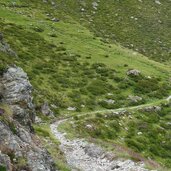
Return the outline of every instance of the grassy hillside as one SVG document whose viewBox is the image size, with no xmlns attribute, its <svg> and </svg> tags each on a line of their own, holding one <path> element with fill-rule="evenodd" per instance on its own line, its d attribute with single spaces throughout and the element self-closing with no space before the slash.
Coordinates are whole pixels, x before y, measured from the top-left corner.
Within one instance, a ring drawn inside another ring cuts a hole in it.
<svg viewBox="0 0 171 171">
<path fill-rule="evenodd" d="M 14 63 L 24 68 L 28 74 L 35 89 L 35 100 L 38 108 L 45 100 L 57 106 L 56 111 L 60 110 L 64 111 L 69 107 L 75 107 L 77 111 L 81 111 L 92 110 L 100 108 L 116 108 L 129 105 L 128 95 L 138 95 L 144 99 L 139 103 L 144 103 L 153 100 L 160 99 L 169 94 L 169 88 L 166 82 L 168 81 L 170 68 L 156 62 L 154 62 L 139 54 L 115 45 L 103 42 L 85 28 L 71 18 L 67 14 L 63 14 L 64 19 L 59 22 L 54 22 L 50 20 L 58 15 L 55 10 L 49 13 L 52 7 L 51 4 L 32 3 L 28 4 L 19 1 L 14 5 L 11 1 L 7 2 L 1 1 L 0 14 L 1 29 L 6 40 L 16 52 L 19 58 L 12 57 L 8 57 L 1 55 L 1 61 Z M 139 78 L 127 77 L 126 72 L 130 69 L 137 69 L 141 71 Z M 113 104 L 109 104 L 105 101 L 113 99 L 116 102 Z M 143 86 L 148 84 L 148 88 Z M 149 80 L 148 76 L 152 77 Z"/>
<path fill-rule="evenodd" d="M 34 89 L 34 98 L 37 113 L 40 113 L 40 107 L 45 101 L 49 102 L 56 116 L 61 116 L 88 112 L 98 110 L 111 109 L 148 103 L 154 103 L 168 96 L 171 92 L 170 77 L 171 67 L 152 60 L 134 51 L 124 48 L 120 45 L 111 43 L 112 39 L 111 34 L 115 28 L 116 36 L 115 40 L 125 46 L 131 43 L 137 48 L 141 47 L 147 51 L 139 51 L 155 59 L 159 60 L 159 56 L 164 59 L 168 59 L 169 32 L 166 19 L 162 19 L 166 24 L 156 29 L 152 34 L 150 29 L 147 31 L 149 24 L 141 30 L 137 30 L 138 26 L 129 18 L 127 23 L 124 15 L 122 25 L 114 23 L 111 15 L 104 16 L 105 9 L 115 11 L 118 7 L 125 10 L 137 12 L 131 8 L 136 8 L 137 3 L 130 4 L 126 1 L 122 2 L 116 1 L 114 6 L 116 9 L 112 10 L 112 0 L 107 3 L 101 0 L 99 5 L 100 9 L 95 13 L 93 24 L 89 25 L 87 21 L 88 13 L 93 11 L 86 5 L 92 5 L 92 2 L 79 4 L 79 2 L 67 0 L 67 3 L 57 1 L 56 5 L 49 3 L 44 3 L 40 0 L 32 0 L 28 2 L 25 0 L 20 1 L 6 0 L 0 0 L 0 32 L 4 34 L 4 39 L 19 56 L 15 57 L 0 51 L 0 74 L 9 65 L 15 64 L 21 67 L 27 72 Z M 155 114 L 151 113 L 149 119 L 146 113 L 142 113 L 142 118 L 140 117 L 141 113 L 136 113 L 132 121 L 126 120 L 123 126 L 128 128 L 128 132 L 118 126 L 119 119 L 124 122 L 123 118 L 113 118 L 108 124 L 108 119 L 103 118 L 99 115 L 93 118 L 77 122 L 75 131 L 82 130 L 82 135 L 113 142 L 121 143 L 141 153 L 146 157 L 151 157 L 169 167 L 166 161 L 170 162 L 170 155 L 165 151 L 169 150 L 170 141 L 167 140 L 170 135 L 170 127 L 166 127 L 165 122 L 170 120 L 169 115 Z M 160 138 L 156 134 L 157 130 L 161 131 L 161 141 L 169 141 L 161 150 L 162 156 L 156 153 L 156 148 L 160 147 L 160 141 L 152 142 L 150 135 L 154 133 L 158 141 Z M 148 129 L 149 133 L 140 138 L 135 135 L 135 131 L 140 123 L 146 122 L 146 119 L 148 124 L 142 131 Z M 85 132 L 83 122 L 93 123 L 101 132 Z M 166 41 L 166 46 L 161 48 L 156 44 L 152 43 L 157 34 L 162 41 Z M 141 74 L 136 77 L 127 75 L 127 70 L 134 69 L 140 70 Z M 141 97 L 142 101 L 133 102 L 128 99 L 129 95 Z M 151 146 L 149 150 L 138 142 L 143 139 Z M 42 135 L 44 130 L 47 136 L 49 134 L 48 130 L 34 126 Z M 155 4 L 154 9 L 145 14 L 151 17 L 151 15 L 158 6 Z M 152 3 L 143 2 L 142 4 L 151 9 Z M 80 18 L 80 7 L 86 9 Z M 71 111 L 67 109 L 72 107 L 77 111 Z M 167 8 L 167 3 L 163 2 L 163 7 Z M 110 25 L 104 21 L 109 21 L 114 25 Z M 126 140 L 120 142 L 120 136 Z M 165 32 L 161 31 L 164 26 Z M 163 13 L 162 17 L 167 17 Z M 106 36 L 110 41 L 106 41 Z M 106 123 L 109 127 L 105 128 Z M 147 22 L 145 18 L 142 21 Z M 154 20 L 150 18 L 149 22 Z M 165 127 L 162 133 L 162 127 Z"/>
<path fill-rule="evenodd" d="M 78 21 L 83 24 L 87 27 L 98 36 L 103 37 L 104 42 L 118 42 L 125 47 L 132 49 L 141 53 L 157 61 L 170 61 L 171 55 L 170 46 L 171 48 L 171 43 L 170 39 L 171 35 L 171 25 L 170 21 L 171 11 L 171 5 L 169 0 L 163 0 L 157 1 L 153 0 L 147 1 L 129 0 L 119 1 L 107 0 L 109 1 L 101 0 L 88 0 L 84 1 L 72 0 L 68 0 L 66 4 L 61 0 L 57 0 L 57 10 L 60 9 L 73 16 Z"/>
</svg>

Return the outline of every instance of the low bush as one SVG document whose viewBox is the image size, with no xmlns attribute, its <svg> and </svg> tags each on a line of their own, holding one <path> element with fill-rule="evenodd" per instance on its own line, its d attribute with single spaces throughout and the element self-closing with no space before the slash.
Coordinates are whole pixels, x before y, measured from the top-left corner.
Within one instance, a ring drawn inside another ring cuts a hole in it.
<svg viewBox="0 0 171 171">
<path fill-rule="evenodd" d="M 0 171 L 6 171 L 7 170 L 5 166 L 1 165 L 0 166 Z"/>
</svg>

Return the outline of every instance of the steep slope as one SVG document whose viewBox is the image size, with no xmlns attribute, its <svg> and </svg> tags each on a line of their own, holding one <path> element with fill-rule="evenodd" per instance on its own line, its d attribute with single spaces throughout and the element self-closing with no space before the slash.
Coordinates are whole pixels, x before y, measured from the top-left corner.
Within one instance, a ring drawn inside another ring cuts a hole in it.
<svg viewBox="0 0 171 171">
<path fill-rule="evenodd" d="M 57 0 L 57 10 L 62 10 L 71 15 L 81 23 L 85 25 L 93 31 L 97 35 L 104 38 L 104 42 L 118 42 L 125 47 L 132 49 L 141 53 L 155 60 L 164 62 L 170 60 L 171 56 L 171 49 L 170 51 L 171 43 L 170 39 L 171 35 L 170 26 L 171 8 L 171 4 L 170 0 L 153 0 L 149 1 L 139 0 L 131 0 L 133 1 L 126 0 L 122 1 L 118 0 L 115 1 L 111 0 L 106 1 L 104 0 L 90 0 L 82 1 L 76 0 L 74 1 L 70 0 L 65 3 L 61 0 Z"/>
<path fill-rule="evenodd" d="M 23 68 L 28 74 L 35 89 L 35 99 L 38 109 L 43 103 L 47 101 L 55 106 L 56 114 L 60 110 L 69 112 L 70 110 L 84 111 L 105 108 L 116 108 L 129 105 L 132 103 L 129 99 L 130 95 L 136 95 L 143 99 L 137 103 L 144 103 L 153 100 L 159 99 L 169 94 L 169 88 L 167 82 L 169 78 L 169 74 L 170 68 L 164 65 L 152 61 L 141 55 L 118 46 L 102 42 L 99 38 L 96 37 L 84 27 L 80 25 L 64 13 L 63 18 L 59 23 L 51 20 L 59 17 L 51 4 L 42 3 L 42 7 L 38 2 L 27 4 L 23 2 L 19 2 L 13 6 L 12 3 L 4 2 L 5 6 L 1 6 L 1 29 L 6 40 L 18 54 L 18 58 L 14 57 L 9 58 L 1 56 L 1 63 L 15 63 Z M 140 75 L 138 79 L 127 75 L 127 70 L 136 69 L 140 71 Z M 145 89 L 144 85 L 149 85 Z"/>
<path fill-rule="evenodd" d="M 51 119 L 43 114 L 54 113 L 55 117 L 61 118 L 74 116 L 73 125 L 68 122 L 62 125 L 67 132 L 71 132 L 74 137 L 76 132 L 80 137 L 84 136 L 91 141 L 94 137 L 96 143 L 100 141 L 110 147 L 112 143 L 116 143 L 120 148 L 125 147 L 125 151 L 120 150 L 120 152 L 125 153 L 127 146 L 137 152 L 134 158 L 132 154 L 124 157 L 141 160 L 149 157 L 157 161 L 162 165 L 169 167 L 170 155 L 166 152 L 169 148 L 170 127 L 165 123 L 169 123 L 170 119 L 168 115 L 164 116 L 162 112 L 156 114 L 153 110 L 149 113 L 137 112 L 136 110 L 132 112 L 133 123 L 129 120 L 128 111 L 124 112 L 124 116 L 126 121 L 122 118 L 110 115 L 110 109 L 125 108 L 142 104 L 154 104 L 164 102 L 171 92 L 170 77 L 171 67 L 152 60 L 140 54 L 104 40 L 105 35 L 100 32 L 106 28 L 104 33 L 108 34 L 107 23 L 101 23 L 97 22 L 91 29 L 96 31 L 90 32 L 88 29 L 87 19 L 82 22 L 85 26 L 80 24 L 80 7 L 84 18 L 84 14 L 88 13 L 90 8 L 85 11 L 80 6 L 92 5 L 92 2 L 82 3 L 75 1 L 46 1 L 36 0 L 26 1 L 0 0 L 0 33 L 0 69 L 0 73 L 4 73 L 8 67 L 16 65 L 22 67 L 27 73 L 34 90 L 34 100 L 36 112 L 39 117 L 40 124 L 35 124 L 34 128 L 36 132 L 41 138 L 41 140 L 52 155 L 57 160 L 62 156 L 58 150 L 58 142 L 52 143 L 54 139 L 49 127 Z M 128 44 L 132 41 L 139 42 L 135 45 L 138 47 L 142 45 L 146 49 L 148 45 L 151 50 L 146 51 L 149 56 L 153 57 L 154 52 L 151 43 L 151 32 L 146 36 L 143 34 L 137 34 L 137 40 L 129 34 L 124 33 L 124 36 L 120 36 L 122 28 L 117 28 L 118 42 Z M 111 1 L 107 3 L 100 1 L 98 6 L 95 2 L 93 6 L 106 9 L 113 6 Z M 165 52 L 160 47 L 156 54 L 164 54 L 168 60 L 168 43 Z M 68 170 L 68 168 L 62 165 L 66 163 L 62 158 L 62 163 L 56 163 L 61 170 Z M 141 129 L 149 132 L 149 134 L 144 134 L 139 138 L 136 134 L 138 129 L 144 133 Z M 150 147 L 146 148 L 139 142 L 144 138 Z M 33 120 L 32 113 L 21 113 Z M 167 30 L 163 38 L 168 40 L 170 32 Z M 143 125 L 147 121 L 147 127 L 139 128 L 139 123 Z M 103 10 L 97 14 L 97 20 L 103 14 Z M 28 122 L 21 118 L 20 121 L 28 126 Z M 161 148 L 160 140 L 167 141 Z M 160 148 L 161 154 L 156 153 L 156 148 Z M 25 103 L 20 102 L 20 106 L 25 107 Z M 137 153 L 144 155 L 138 159 Z M 128 22 L 129 27 L 137 28 Z M 159 141 L 154 142 L 151 135 Z M 159 136 L 155 136 L 159 130 L 160 132 Z M 121 7 L 125 9 L 125 2 Z M 107 113 L 107 118 L 103 115 Z M 121 2 L 117 1 L 119 6 Z M 96 113 L 100 110 L 100 114 Z M 166 30 L 169 28 L 165 26 Z M 142 41 L 144 37 L 144 44 Z"/>
</svg>

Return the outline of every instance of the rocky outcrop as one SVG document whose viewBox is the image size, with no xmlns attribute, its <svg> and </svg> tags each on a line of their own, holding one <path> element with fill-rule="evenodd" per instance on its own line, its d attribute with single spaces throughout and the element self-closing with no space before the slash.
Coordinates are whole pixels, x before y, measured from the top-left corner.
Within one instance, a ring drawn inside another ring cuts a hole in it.
<svg viewBox="0 0 171 171">
<path fill-rule="evenodd" d="M 8 115 L 4 109 L 2 116 L 1 114 L 0 123 L 0 168 L 4 167 L 9 171 L 18 171 L 22 170 L 29 171 L 56 171 L 55 166 L 53 161 L 46 149 L 41 146 L 41 143 L 38 138 L 33 133 L 32 123 L 34 122 L 35 118 L 35 112 L 31 94 L 32 90 L 32 87 L 29 81 L 26 73 L 19 67 L 14 66 L 9 68 L 8 68 L 1 78 L 0 77 L 0 82 L 2 89 L 0 89 L 0 94 L 2 94 L 2 102 L 7 104 L 9 108 L 13 109 L 12 110 L 12 115 Z"/>
<path fill-rule="evenodd" d="M 14 66 L 9 68 L 8 68 L 6 72 L 3 74 L 2 81 L 4 89 L 3 93 L 4 101 L 5 103 L 9 104 L 11 108 L 13 111 L 13 118 L 23 125 L 31 129 L 31 123 L 34 122 L 35 118 L 35 115 L 34 106 L 32 102 L 32 97 L 31 95 L 32 91 L 32 87 L 29 81 L 26 73 L 21 68 Z"/>
<path fill-rule="evenodd" d="M 54 165 L 53 161 L 48 153 L 43 147 L 39 146 L 36 145 L 34 140 L 32 139 L 36 138 L 31 134 L 21 127 L 21 125 L 14 124 L 15 127 L 16 125 L 16 132 L 12 131 L 8 124 L 3 123 L 5 122 L 0 121 L 0 148 L 2 152 L 0 155 L 0 164 L 6 166 L 7 170 L 11 171 L 10 167 L 11 168 L 15 168 L 15 163 L 16 165 L 19 159 L 23 159 L 25 162 L 22 167 L 24 168 L 26 167 L 30 169 L 32 171 L 55 171 Z M 12 162 L 11 160 L 8 156 L 12 157 Z M 22 171 L 22 168 L 18 168 L 21 169 Z"/>
</svg>

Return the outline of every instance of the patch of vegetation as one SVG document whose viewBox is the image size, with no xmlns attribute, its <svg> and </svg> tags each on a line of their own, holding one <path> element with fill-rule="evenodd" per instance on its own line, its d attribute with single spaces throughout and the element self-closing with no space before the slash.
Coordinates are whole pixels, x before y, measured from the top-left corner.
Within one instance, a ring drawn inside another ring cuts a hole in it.
<svg viewBox="0 0 171 171">
<path fill-rule="evenodd" d="M 6 167 L 2 165 L 0 165 L 0 171 L 6 171 Z"/>
<path fill-rule="evenodd" d="M 170 114 L 171 112 L 171 103 L 163 103 L 161 106 L 162 110 L 157 112 L 153 111 L 138 110 L 130 113 L 132 114 L 117 115 L 114 113 L 98 114 L 98 113 L 94 116 L 87 117 L 86 119 L 81 117 L 76 119 L 74 117 L 74 123 L 72 123 L 59 126 L 66 131 L 68 131 L 70 135 L 75 136 L 90 138 L 95 138 L 107 142 L 121 144 L 128 147 L 138 153 L 142 154 L 145 158 L 149 158 L 163 164 L 167 168 L 171 168 L 170 163 L 171 158 L 170 154 L 171 140 L 170 142 L 171 126 L 170 122 L 171 120 Z"/>
<path fill-rule="evenodd" d="M 17 134 L 17 130 L 15 125 L 12 119 L 11 120 L 12 115 L 12 111 L 10 109 L 8 105 L 2 104 L 0 102 L 0 108 L 4 110 L 4 112 L 0 117 L 0 121 L 2 121 L 7 125 L 8 125 L 11 131 L 15 134 Z"/>
</svg>

